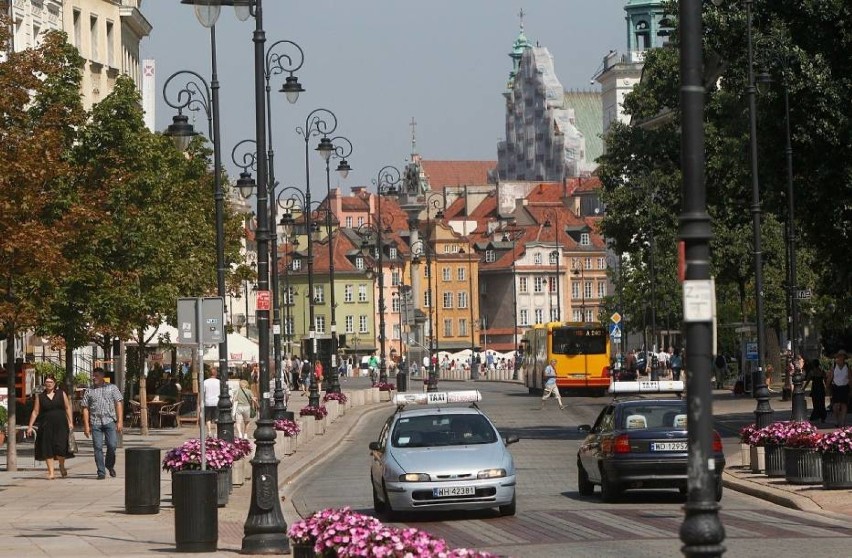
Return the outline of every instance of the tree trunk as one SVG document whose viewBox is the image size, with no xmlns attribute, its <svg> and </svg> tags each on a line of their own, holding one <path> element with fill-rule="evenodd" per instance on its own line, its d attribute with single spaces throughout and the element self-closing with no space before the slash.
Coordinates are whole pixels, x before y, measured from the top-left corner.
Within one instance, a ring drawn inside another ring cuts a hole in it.
<svg viewBox="0 0 852 558">
<path fill-rule="evenodd" d="M 7 422 L 8 426 L 7 447 L 7 472 L 17 472 L 16 417 L 17 396 L 15 388 L 16 373 L 15 366 L 15 351 L 14 328 L 7 329 L 6 346 L 6 360 L 8 384 L 8 405 Z"/>
</svg>

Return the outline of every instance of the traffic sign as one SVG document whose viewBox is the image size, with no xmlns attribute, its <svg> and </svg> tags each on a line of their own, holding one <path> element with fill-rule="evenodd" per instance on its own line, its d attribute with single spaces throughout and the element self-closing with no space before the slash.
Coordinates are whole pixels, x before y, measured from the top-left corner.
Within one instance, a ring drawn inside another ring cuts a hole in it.
<svg viewBox="0 0 852 558">
<path fill-rule="evenodd" d="M 256 292 L 256 310 L 264 310 L 268 311 L 271 309 L 270 296 L 270 291 L 266 290 L 261 290 Z"/>
<path fill-rule="evenodd" d="M 809 289 L 805 289 L 801 290 L 796 290 L 795 293 L 795 298 L 799 300 L 807 299 L 811 299 L 812 297 L 812 291 Z"/>
<path fill-rule="evenodd" d="M 616 324 L 620 323 L 621 319 L 622 319 L 621 315 L 617 312 L 615 312 L 610 318 L 613 323 Z"/>
<path fill-rule="evenodd" d="M 611 323 L 609 329 L 610 337 L 615 338 L 620 338 L 621 336 L 621 328 L 620 324 L 616 323 Z"/>
</svg>

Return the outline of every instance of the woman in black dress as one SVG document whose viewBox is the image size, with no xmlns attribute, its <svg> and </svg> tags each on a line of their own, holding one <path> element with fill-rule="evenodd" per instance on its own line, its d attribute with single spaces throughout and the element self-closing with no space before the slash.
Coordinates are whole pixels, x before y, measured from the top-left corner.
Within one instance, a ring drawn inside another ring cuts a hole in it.
<svg viewBox="0 0 852 558">
<path fill-rule="evenodd" d="M 826 387 L 825 383 L 826 377 L 826 372 L 822 368 L 818 359 L 811 359 L 808 364 L 806 374 L 805 390 L 809 382 L 811 385 L 811 395 L 813 407 L 810 417 L 810 422 L 815 422 L 819 420 L 820 424 L 824 424 L 827 418 L 826 399 Z"/>
<path fill-rule="evenodd" d="M 47 478 L 51 480 L 55 479 L 54 470 L 54 458 L 58 461 L 61 476 L 66 477 L 65 459 L 75 456 L 69 450 L 69 434 L 73 426 L 73 418 L 71 405 L 67 394 L 57 388 L 56 379 L 51 374 L 45 378 L 43 392 L 36 397 L 26 434 L 31 435 L 35 421 L 40 417 L 38 432 L 35 443 L 35 459 L 46 462 L 48 473 Z"/>
</svg>

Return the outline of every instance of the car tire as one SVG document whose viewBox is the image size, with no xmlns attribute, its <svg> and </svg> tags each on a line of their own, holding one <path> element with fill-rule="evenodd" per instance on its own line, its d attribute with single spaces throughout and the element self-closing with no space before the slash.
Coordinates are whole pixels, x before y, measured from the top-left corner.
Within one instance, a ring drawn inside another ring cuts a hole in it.
<svg viewBox="0 0 852 558">
<path fill-rule="evenodd" d="M 394 511 L 390 502 L 386 489 L 383 484 L 384 508 L 383 514 L 388 521 L 392 521 L 396 518 L 398 514 Z"/>
<path fill-rule="evenodd" d="M 594 491 L 594 484 L 589 479 L 588 475 L 578 458 L 577 466 L 578 476 L 578 491 L 580 495 L 587 496 L 593 495 Z"/>
<path fill-rule="evenodd" d="M 514 493 L 511 501 L 509 504 L 501 506 L 498 508 L 500 516 L 516 516 L 516 494 Z"/>
<path fill-rule="evenodd" d="M 373 507 L 376 513 L 381 515 L 385 513 L 387 509 L 387 503 L 379 498 L 378 493 L 374 484 L 371 479 L 372 492 L 373 500 Z"/>
<path fill-rule="evenodd" d="M 607 478 L 606 474 L 602 472 L 601 479 L 601 496 L 603 501 L 607 503 L 612 503 L 617 501 L 621 492 L 619 487 L 616 483 L 611 481 Z"/>
</svg>

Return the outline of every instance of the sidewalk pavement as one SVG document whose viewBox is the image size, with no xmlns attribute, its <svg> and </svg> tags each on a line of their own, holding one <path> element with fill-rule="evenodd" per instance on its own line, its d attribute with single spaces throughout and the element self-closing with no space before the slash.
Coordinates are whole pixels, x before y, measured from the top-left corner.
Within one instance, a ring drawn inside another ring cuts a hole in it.
<svg viewBox="0 0 852 558">
<path fill-rule="evenodd" d="M 65 558 L 107 556 L 179 556 L 175 551 L 174 510 L 171 503 L 171 479 L 168 473 L 161 474 L 161 513 L 153 515 L 127 515 L 124 510 L 124 451 L 119 449 L 116 468 L 120 475 L 115 479 L 96 480 L 91 442 L 78 433 L 81 451 L 75 459 L 69 461 L 69 478 L 46 481 L 44 464 L 32 461 L 32 444 L 23 444 L 19 453 L 19 472 L 0 472 L 0 557 L 61 555 Z M 818 486 L 796 486 L 755 474 L 741 467 L 738 444 L 726 444 L 728 465 L 723 479 L 727 488 L 800 510 L 852 516 L 852 500 L 849 490 L 827 491 Z M 280 462 L 278 473 L 282 510 L 288 526 L 300 518 L 286 496 L 301 474 L 334 454 L 341 441 L 369 413 L 387 411 L 388 403 L 375 403 L 350 409 L 329 427 L 324 435 L 314 437 Z M 202 556 L 234 556 L 239 552 L 251 496 L 251 480 L 233 489 L 227 506 L 219 509 L 219 540 L 217 552 L 198 554 Z M 714 396 L 714 415 L 723 438 L 735 437 L 740 426 L 753 422 L 756 403 L 749 397 L 736 397 L 725 391 L 715 391 Z M 193 428 L 154 430 L 146 438 L 132 431 L 125 434 L 124 447 L 154 446 L 166 450 L 197 434 Z M 776 421 L 789 419 L 791 403 L 772 398 Z M 306 398 L 295 392 L 289 408 L 297 409 L 306 404 Z M 350 379 L 344 390 L 363 387 L 358 379 Z M 0 467 L 5 467 L 5 454 L 0 454 Z"/>
</svg>

